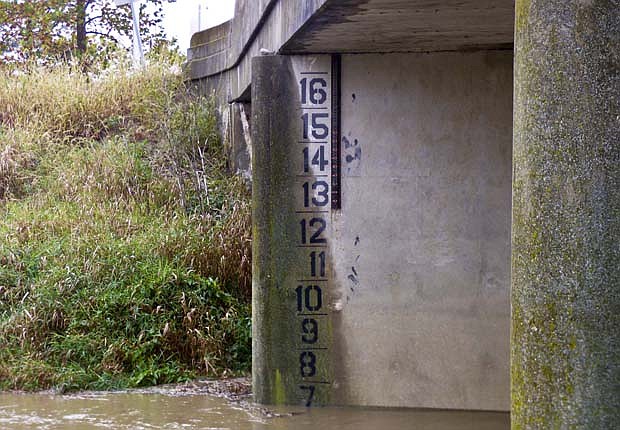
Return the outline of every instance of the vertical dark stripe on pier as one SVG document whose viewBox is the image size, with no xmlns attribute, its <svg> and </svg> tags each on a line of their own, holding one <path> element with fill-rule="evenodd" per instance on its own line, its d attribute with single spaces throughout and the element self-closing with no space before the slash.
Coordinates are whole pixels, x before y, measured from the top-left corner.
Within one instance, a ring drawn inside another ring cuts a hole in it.
<svg viewBox="0 0 620 430">
<path fill-rule="evenodd" d="M 331 134 L 331 207 L 336 210 L 341 208 L 341 149 L 340 145 L 341 135 L 341 120 L 340 116 L 341 104 L 341 90 L 340 86 L 341 76 L 341 57 L 337 54 L 333 54 L 331 58 L 332 78 L 332 117 L 331 121 L 332 125 Z"/>
</svg>

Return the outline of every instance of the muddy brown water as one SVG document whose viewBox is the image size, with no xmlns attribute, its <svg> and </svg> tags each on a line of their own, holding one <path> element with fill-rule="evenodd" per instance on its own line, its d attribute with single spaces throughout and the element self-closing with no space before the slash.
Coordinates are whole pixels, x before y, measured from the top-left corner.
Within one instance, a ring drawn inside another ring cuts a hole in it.
<svg viewBox="0 0 620 430">
<path fill-rule="evenodd" d="M 424 430 L 506 430 L 510 428 L 509 415 L 505 413 L 364 408 L 263 408 L 252 404 L 249 396 L 192 388 L 179 390 L 177 386 L 151 389 L 117 392 L 86 392 L 65 395 L 49 393 L 0 393 L 0 428 L 12 430 L 33 429 L 143 429 L 276 430 L 377 430 L 399 430 L 403 429 Z"/>
</svg>

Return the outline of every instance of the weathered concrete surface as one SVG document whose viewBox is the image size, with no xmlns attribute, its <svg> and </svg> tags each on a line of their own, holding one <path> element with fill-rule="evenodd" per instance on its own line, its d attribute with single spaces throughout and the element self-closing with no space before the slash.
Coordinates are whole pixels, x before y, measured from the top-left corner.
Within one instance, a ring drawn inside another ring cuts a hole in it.
<svg viewBox="0 0 620 430">
<path fill-rule="evenodd" d="M 340 357 L 326 357 L 332 353 L 333 333 L 328 309 L 332 301 L 330 293 L 324 282 L 313 278 L 308 262 L 309 253 L 321 249 L 300 241 L 299 221 L 315 216 L 298 207 L 302 181 L 312 179 L 304 171 L 302 159 L 300 98 L 294 68 L 301 63 L 307 72 L 320 63 L 330 64 L 329 57 L 315 58 L 280 56 L 256 57 L 253 62 L 252 110 L 253 172 L 253 289 L 252 300 L 253 322 L 253 351 L 252 370 L 255 401 L 268 404 L 332 404 L 330 385 L 333 380 L 332 364 L 337 363 Z M 321 306 L 311 312 L 297 309 L 296 287 L 320 283 L 322 290 Z M 300 377 L 300 352 L 310 352 L 317 357 L 312 366 L 313 371 Z M 311 318 L 317 322 L 314 328 L 315 340 L 311 343 L 302 343 L 304 321 Z M 311 402 L 303 386 L 314 386 Z M 321 236 L 330 237 L 326 230 Z"/>
<path fill-rule="evenodd" d="M 230 133 L 230 138 L 228 144 L 228 154 L 229 166 L 231 170 L 244 177 L 248 183 L 251 183 L 252 175 L 251 163 L 252 153 L 251 126 L 250 128 L 251 110 L 251 103 L 236 102 L 231 104 L 230 109 L 231 114 Z"/>
<path fill-rule="evenodd" d="M 342 61 L 342 211 L 333 215 L 334 274 L 341 298 L 341 372 L 337 375 L 339 387 L 333 396 L 344 404 L 490 410 L 509 410 L 509 301 L 512 87 L 512 54 L 504 50 L 474 53 L 344 55 Z"/>
<path fill-rule="evenodd" d="M 200 90 L 207 93 L 215 92 L 217 97 L 226 101 L 235 100 L 243 96 L 250 84 L 251 72 L 251 58 L 260 55 L 260 50 L 284 53 L 315 53 L 338 52 L 360 53 L 371 52 L 414 52 L 511 48 L 513 40 L 514 0 L 446 0 L 442 2 L 426 0 L 237 0 L 234 18 L 229 22 L 194 35 L 188 55 L 190 80 L 200 80 Z"/>
<path fill-rule="evenodd" d="M 288 354 L 290 348 L 287 333 L 294 320 L 286 310 L 285 268 L 290 266 L 291 262 L 283 261 L 281 256 L 287 252 L 278 248 L 281 243 L 293 240 L 281 218 L 288 216 L 293 209 L 286 205 L 292 201 L 286 175 L 287 165 L 283 149 L 294 137 L 290 131 L 293 118 L 280 110 L 280 106 L 288 106 L 294 94 L 286 77 L 289 73 L 290 61 L 287 57 L 269 56 L 256 58 L 254 62 L 252 136 L 255 147 L 255 154 L 253 158 L 253 190 L 252 205 L 253 230 L 252 323 L 252 364 L 253 394 L 256 402 L 269 404 L 282 403 L 284 398 L 289 398 L 295 382 L 281 377 L 283 367 L 294 366 L 295 358 Z M 290 357 L 290 364 L 283 360 L 277 361 L 278 356 L 283 359 Z"/>
<path fill-rule="evenodd" d="M 230 51 L 232 25 L 232 21 L 228 21 L 217 26 L 201 32 L 195 33 L 192 37 L 190 43 L 191 48 L 188 51 L 188 72 L 190 76 L 209 75 L 216 74 L 228 67 Z"/>
<path fill-rule="evenodd" d="M 225 103 L 242 97 L 248 90 L 251 80 L 251 59 L 256 56 L 260 56 L 261 49 L 275 52 L 323 5 L 324 0 L 237 0 L 235 6 L 235 14 L 232 20 L 219 26 L 195 34 L 192 38 L 188 56 L 188 71 L 190 80 L 201 80 L 197 84 L 200 91 L 208 94 L 215 92 L 216 96 Z"/>
<path fill-rule="evenodd" d="M 251 58 L 261 55 L 260 50 L 277 51 L 322 5 L 326 0 L 236 0 L 234 19 L 215 27 L 193 35 L 188 53 L 187 73 L 194 92 L 214 97 L 216 107 L 218 114 L 219 128 L 230 147 L 234 171 L 238 171 L 248 177 L 251 170 L 246 162 L 251 152 L 239 126 L 243 114 L 229 103 L 236 102 L 248 103 L 251 98 Z"/>
<path fill-rule="evenodd" d="M 318 66 L 320 56 L 269 56 L 255 59 L 252 97 L 253 183 L 253 311 L 254 385 L 256 401 L 268 403 L 298 403 L 301 399 L 300 387 L 316 380 L 318 403 L 351 405 L 491 410 L 509 410 L 509 301 L 512 54 L 504 50 L 482 53 L 347 55 L 342 57 L 342 209 L 319 213 L 301 203 L 303 174 L 302 150 L 308 142 L 300 142 L 301 116 L 298 86 L 301 75 L 294 74 Z M 316 377 L 299 379 L 300 355 L 299 331 L 302 314 L 296 313 L 295 287 L 310 277 L 308 252 L 319 249 L 326 253 L 323 307 L 313 318 L 323 318 L 318 332 Z M 325 248 L 299 248 L 299 220 L 311 217 L 326 218 Z"/>
<path fill-rule="evenodd" d="M 620 1 L 517 0 L 515 78 L 512 291 L 512 417 L 514 429 L 613 429 L 620 428 L 620 49 Z"/>
<path fill-rule="evenodd" d="M 417 52 L 511 48 L 513 43 L 514 0 L 328 0 L 320 11 L 311 18 L 302 29 L 281 48 L 283 53 L 331 52 L 367 53 L 372 52 Z"/>
</svg>

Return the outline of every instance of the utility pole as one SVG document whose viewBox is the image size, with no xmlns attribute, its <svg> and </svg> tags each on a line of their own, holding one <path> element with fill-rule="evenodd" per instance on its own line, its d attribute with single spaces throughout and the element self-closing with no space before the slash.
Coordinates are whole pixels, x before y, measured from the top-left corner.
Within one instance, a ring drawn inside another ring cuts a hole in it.
<svg viewBox="0 0 620 430">
<path fill-rule="evenodd" d="M 141 0 L 115 0 L 116 7 L 129 4 L 131 8 L 131 12 L 133 24 L 133 52 L 134 60 L 139 61 L 140 65 L 144 66 L 145 62 L 144 53 L 140 34 L 139 23 L 139 8 L 136 4 Z"/>
<path fill-rule="evenodd" d="M 198 6 L 198 24 L 197 31 L 201 31 L 203 29 L 202 22 L 202 11 L 203 7 L 202 3 L 199 3 Z M 204 6 L 205 14 L 208 9 L 208 7 L 206 3 Z"/>
</svg>

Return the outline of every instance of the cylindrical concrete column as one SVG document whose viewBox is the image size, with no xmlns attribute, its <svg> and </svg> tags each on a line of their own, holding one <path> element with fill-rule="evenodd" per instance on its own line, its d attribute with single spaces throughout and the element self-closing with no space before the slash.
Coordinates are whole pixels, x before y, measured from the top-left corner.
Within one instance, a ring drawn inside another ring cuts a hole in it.
<svg viewBox="0 0 620 430">
<path fill-rule="evenodd" d="M 517 0 L 516 6 L 512 260 L 512 428 L 569 429 L 575 428 L 602 429 L 620 428 L 620 2 L 616 0 Z"/>
<path fill-rule="evenodd" d="M 332 317 L 336 320 L 331 291 L 331 228 L 329 184 L 326 180 L 330 158 L 330 81 L 331 59 L 327 56 L 274 56 L 254 57 L 252 66 L 253 215 L 253 381 L 254 399 L 259 403 L 271 404 L 322 405 L 331 403 L 336 384 L 332 367 L 339 357 L 334 347 Z"/>
<path fill-rule="evenodd" d="M 252 300 L 253 322 L 253 359 L 252 368 L 254 399 L 259 403 L 270 404 L 292 403 L 295 386 L 290 375 L 295 367 L 294 359 L 289 352 L 293 348 L 289 329 L 294 323 L 294 317 L 287 310 L 286 305 L 290 290 L 288 286 L 287 269 L 298 265 L 291 250 L 289 236 L 294 235 L 295 213 L 291 205 L 293 192 L 287 171 L 289 148 L 293 147 L 295 136 L 291 126 L 294 122 L 293 109 L 289 108 L 295 95 L 291 75 L 290 58 L 282 56 L 261 56 L 254 59 L 252 65 L 252 98 L 253 102 L 252 139 L 256 144 L 253 160 L 253 287 Z"/>
</svg>

